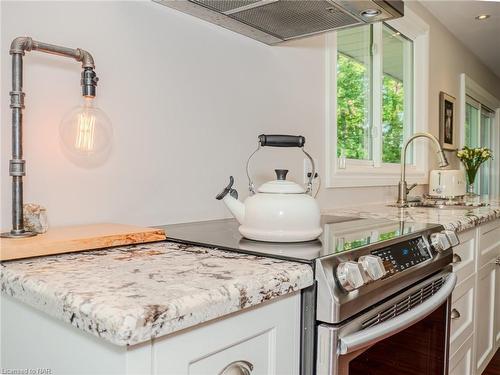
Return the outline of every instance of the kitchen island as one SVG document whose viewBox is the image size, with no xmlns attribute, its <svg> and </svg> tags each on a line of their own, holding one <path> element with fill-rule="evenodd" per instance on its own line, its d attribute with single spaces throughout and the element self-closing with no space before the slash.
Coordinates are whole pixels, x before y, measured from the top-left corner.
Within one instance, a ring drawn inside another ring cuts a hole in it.
<svg viewBox="0 0 500 375">
<path fill-rule="evenodd" d="M 300 290 L 311 285 L 313 281 L 312 268 L 308 265 L 169 242 L 147 244 L 5 262 L 1 263 L 2 319 L 2 368 L 51 368 L 53 373 L 145 373 L 155 366 L 169 373 L 179 373 L 176 366 L 187 369 L 188 365 L 204 358 L 204 362 L 198 366 L 201 374 L 213 366 L 219 370 L 229 363 L 231 355 L 220 355 L 222 348 L 231 347 L 233 351 L 243 350 L 246 345 L 262 345 L 262 359 L 256 359 L 252 365 L 264 372 L 267 365 L 286 371 L 297 372 L 300 334 Z M 181 349 L 185 335 L 194 335 L 185 348 Z M 169 340 L 160 341 L 165 334 L 175 338 L 172 345 Z M 101 363 L 86 360 L 90 355 L 101 359 Z M 288 349 L 279 348 L 273 353 L 273 346 L 278 344 Z M 214 353 L 220 356 L 212 360 L 206 361 Z M 161 358 L 151 360 L 154 352 Z"/>
</svg>

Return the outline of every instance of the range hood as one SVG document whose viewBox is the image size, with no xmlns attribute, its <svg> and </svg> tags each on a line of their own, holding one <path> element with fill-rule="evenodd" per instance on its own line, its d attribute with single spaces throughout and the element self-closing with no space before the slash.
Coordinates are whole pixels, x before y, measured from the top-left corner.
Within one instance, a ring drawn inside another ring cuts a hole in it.
<svg viewBox="0 0 500 375">
<path fill-rule="evenodd" d="M 403 16 L 404 10 L 403 1 L 399 0 L 371 0 L 366 1 L 348 0 L 153 0 L 158 3 L 205 20 L 270 45 L 276 44 L 284 41 L 338 29 L 396 18 Z"/>
</svg>

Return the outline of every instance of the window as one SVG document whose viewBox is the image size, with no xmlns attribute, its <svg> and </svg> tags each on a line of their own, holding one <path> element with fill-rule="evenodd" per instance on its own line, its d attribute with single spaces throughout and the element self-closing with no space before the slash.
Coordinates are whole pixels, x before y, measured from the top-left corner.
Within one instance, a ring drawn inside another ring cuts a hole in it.
<svg viewBox="0 0 500 375">
<path fill-rule="evenodd" d="M 489 147 L 493 152 L 493 158 L 482 165 L 478 175 L 475 181 L 475 191 L 483 195 L 497 196 L 500 192 L 500 149 L 500 100 L 486 90 L 464 73 L 462 73 L 460 79 L 460 105 L 464 110 L 460 111 L 461 137 L 461 145 L 465 145 L 469 147 Z"/>
<path fill-rule="evenodd" d="M 395 30 L 385 25 L 383 26 L 383 59 L 382 84 L 382 162 L 387 163 L 400 163 L 401 155 L 401 150 L 405 136 L 413 133 L 412 112 L 413 107 L 412 103 L 413 81 L 413 42 L 405 37 Z M 411 162 L 412 152 L 406 161 Z"/>
<path fill-rule="evenodd" d="M 426 92 L 428 27 L 419 20 L 415 21 L 416 15 L 407 13 L 403 19 L 340 30 L 328 35 L 327 67 L 327 134 L 328 140 L 327 183 L 329 187 L 346 186 L 392 185 L 397 183 L 403 141 L 416 131 L 427 130 L 421 126 L 427 123 L 426 104 L 418 111 L 415 105 L 417 96 L 415 82 L 421 83 L 420 93 Z M 414 182 L 424 182 L 427 166 L 427 158 L 417 161 L 414 155 L 415 151 L 412 144 L 407 155 L 408 175 L 413 175 L 419 179 Z M 427 101 L 427 97 L 420 96 L 420 104 Z M 420 55 L 419 65 L 414 61 Z M 417 128 L 417 116 L 421 123 Z"/>
<path fill-rule="evenodd" d="M 494 136 L 494 127 L 495 114 L 492 110 L 482 104 L 471 97 L 467 95 L 466 100 L 465 127 L 465 139 L 464 144 L 469 147 L 486 147 L 494 150 L 494 146 L 493 142 Z M 478 176 L 475 181 L 475 189 L 482 195 L 490 194 L 492 187 L 491 185 L 492 165 L 491 159 L 481 166 Z"/>
<path fill-rule="evenodd" d="M 337 156 L 345 158 L 360 160 L 372 160 L 372 152 L 371 103 L 371 74 L 372 68 L 370 52 L 372 40 L 372 26 L 363 26 L 355 28 L 337 32 L 337 61 L 336 65 L 337 77 Z"/>
<path fill-rule="evenodd" d="M 399 163 L 404 135 L 413 133 L 412 118 L 412 103 L 411 99 L 413 72 L 412 66 L 413 42 L 392 28 L 385 25 L 369 25 L 337 32 L 337 156 L 341 158 L 372 161 L 372 164 L 389 163 Z M 379 33 L 381 38 L 382 52 L 378 54 L 381 64 L 374 61 L 377 57 L 373 52 L 376 45 L 373 41 Z M 380 111 L 382 118 L 377 118 L 373 111 Z M 373 152 L 378 149 L 381 153 Z M 375 94 L 375 90 L 382 91 Z"/>
</svg>

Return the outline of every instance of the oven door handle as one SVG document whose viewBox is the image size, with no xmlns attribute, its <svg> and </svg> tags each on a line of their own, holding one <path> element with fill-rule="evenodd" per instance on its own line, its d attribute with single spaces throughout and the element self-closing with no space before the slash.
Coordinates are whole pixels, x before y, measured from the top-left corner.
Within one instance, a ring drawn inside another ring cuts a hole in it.
<svg viewBox="0 0 500 375">
<path fill-rule="evenodd" d="M 445 282 L 438 292 L 421 304 L 416 306 L 410 310 L 394 318 L 371 327 L 348 335 L 339 339 L 339 345 L 338 354 L 344 355 L 371 345 L 403 330 L 421 320 L 433 312 L 447 300 L 451 294 L 456 284 L 457 278 L 454 273 L 450 273 L 447 277 Z"/>
</svg>

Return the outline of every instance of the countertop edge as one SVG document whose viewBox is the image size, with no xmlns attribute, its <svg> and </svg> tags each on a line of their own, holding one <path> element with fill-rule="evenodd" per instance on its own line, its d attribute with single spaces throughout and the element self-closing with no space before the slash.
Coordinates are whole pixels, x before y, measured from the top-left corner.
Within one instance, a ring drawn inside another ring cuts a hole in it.
<svg viewBox="0 0 500 375">
<path fill-rule="evenodd" d="M 13 271 L 2 265 L 0 275 L 2 293 L 11 297 L 74 327 L 101 338 L 110 343 L 120 346 L 129 346 L 139 344 L 220 318 L 301 290 L 313 284 L 313 271 L 309 265 L 294 263 L 294 267 L 289 270 L 281 270 L 271 273 L 267 277 L 256 280 L 249 276 L 242 277 L 234 282 L 208 290 L 205 295 L 185 296 L 176 300 L 165 301 L 165 305 L 175 305 L 174 311 L 161 312 L 161 309 L 149 311 L 121 311 L 105 304 L 97 304 L 86 311 L 86 304 L 70 293 L 60 289 L 45 288 L 23 276 L 21 272 Z M 250 261 L 260 257 L 238 254 Z M 207 248 L 207 251 L 219 254 L 225 251 Z M 113 315 L 121 317 L 111 319 Z"/>
</svg>

